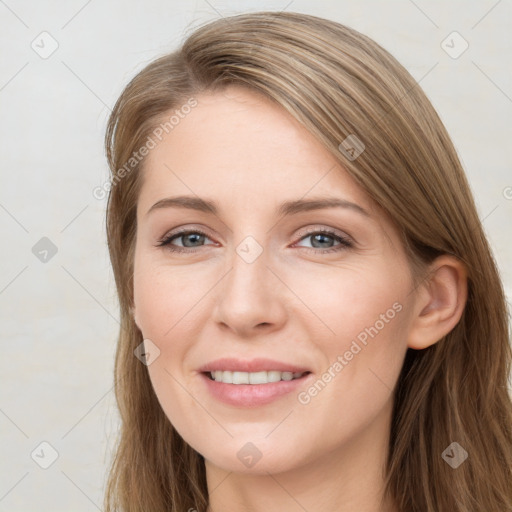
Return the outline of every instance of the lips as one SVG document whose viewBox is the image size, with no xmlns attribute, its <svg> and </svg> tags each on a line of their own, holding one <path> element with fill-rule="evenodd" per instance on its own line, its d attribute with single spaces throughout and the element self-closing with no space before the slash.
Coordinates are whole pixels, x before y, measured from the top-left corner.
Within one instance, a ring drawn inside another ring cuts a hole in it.
<svg viewBox="0 0 512 512">
<path fill-rule="evenodd" d="M 248 408 L 262 406 L 290 394 L 311 381 L 315 377 L 308 367 L 296 364 L 265 358 L 256 358 L 249 360 L 230 358 L 220 358 L 201 366 L 198 370 L 201 380 L 210 396 L 221 402 L 232 406 Z M 220 380 L 213 379 L 211 373 L 223 375 Z M 280 380 L 274 381 L 276 374 L 280 376 Z M 263 379 L 261 374 L 267 374 L 267 378 Z"/>
<path fill-rule="evenodd" d="M 251 373 L 265 371 L 273 371 L 297 373 L 301 373 L 310 372 L 311 370 L 306 367 L 267 358 L 257 358 L 249 360 L 244 360 L 232 358 L 220 358 L 204 365 L 197 370 L 200 372 L 205 373 L 219 371 L 246 372 Z"/>
<path fill-rule="evenodd" d="M 310 384 L 315 377 L 313 373 L 308 372 L 298 378 L 290 380 L 280 380 L 276 382 L 246 384 L 242 383 L 235 384 L 212 380 L 209 372 L 207 373 L 199 373 L 200 382 L 202 382 L 205 390 L 211 398 L 228 405 L 243 408 L 251 408 L 263 406 L 271 403 L 280 399 L 284 400 L 288 397 L 295 395 L 304 387 Z"/>
</svg>

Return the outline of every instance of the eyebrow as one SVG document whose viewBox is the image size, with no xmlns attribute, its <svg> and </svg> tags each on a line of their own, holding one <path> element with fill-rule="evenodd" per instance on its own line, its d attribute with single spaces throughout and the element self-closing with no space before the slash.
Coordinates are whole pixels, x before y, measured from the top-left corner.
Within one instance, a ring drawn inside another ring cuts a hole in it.
<svg viewBox="0 0 512 512">
<path fill-rule="evenodd" d="M 331 208 L 343 208 L 352 210 L 367 217 L 371 217 L 370 213 L 358 204 L 340 198 L 326 197 L 318 197 L 318 198 L 291 200 L 282 203 L 277 210 L 277 216 L 287 216 L 310 211 Z M 201 198 L 194 196 L 177 196 L 162 199 L 153 204 L 146 214 L 159 209 L 172 207 L 190 209 L 215 215 L 219 215 L 219 207 L 215 201 Z"/>
</svg>

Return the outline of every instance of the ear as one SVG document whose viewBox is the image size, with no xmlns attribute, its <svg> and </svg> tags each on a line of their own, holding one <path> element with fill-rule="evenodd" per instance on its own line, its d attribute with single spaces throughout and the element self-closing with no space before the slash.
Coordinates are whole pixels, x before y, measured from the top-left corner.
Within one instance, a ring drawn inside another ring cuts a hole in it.
<svg viewBox="0 0 512 512">
<path fill-rule="evenodd" d="M 416 291 L 415 309 L 408 337 L 408 347 L 419 350 L 429 347 L 441 339 L 453 329 L 460 320 L 467 300 L 467 270 L 465 264 L 454 256 L 442 255 L 435 259 L 429 268 L 426 279 Z"/>
</svg>

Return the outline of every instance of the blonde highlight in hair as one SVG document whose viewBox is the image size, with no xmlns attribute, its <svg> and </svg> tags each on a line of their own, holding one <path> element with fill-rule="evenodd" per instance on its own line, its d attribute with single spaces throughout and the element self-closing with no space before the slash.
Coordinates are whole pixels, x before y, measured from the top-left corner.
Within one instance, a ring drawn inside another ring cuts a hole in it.
<svg viewBox="0 0 512 512">
<path fill-rule="evenodd" d="M 360 186 L 387 212 L 400 230 L 418 285 L 425 276 L 426 265 L 440 254 L 452 254 L 464 263 L 468 272 L 468 300 L 461 320 L 449 334 L 426 350 L 408 350 L 395 390 L 385 489 L 402 512 L 512 512 L 512 406 L 508 382 L 512 359 L 505 298 L 498 270 L 479 220 L 468 182 L 449 136 L 429 100 L 408 72 L 385 50 L 369 38 L 341 24 L 313 16 L 286 12 L 258 12 L 217 20 L 195 30 L 179 50 L 153 61 L 131 80 L 116 103 L 106 133 L 106 151 L 113 178 L 169 112 L 203 92 L 215 92 L 232 85 L 259 92 L 290 113 L 330 151 Z M 105 511 L 206 512 L 208 495 L 203 457 L 192 449 L 173 428 L 158 402 L 145 367 L 132 354 L 143 339 L 130 312 L 133 305 L 133 261 L 136 239 L 136 206 L 142 180 L 141 163 L 111 187 L 107 209 L 108 244 L 120 303 L 121 325 L 115 362 L 115 389 L 122 425 L 105 496 Z M 455 470 L 445 463 L 440 454 L 455 440 L 469 453 L 469 459 Z M 365 150 L 356 160 L 350 160 L 339 150 L 340 143 L 353 134 L 365 144 Z"/>
</svg>

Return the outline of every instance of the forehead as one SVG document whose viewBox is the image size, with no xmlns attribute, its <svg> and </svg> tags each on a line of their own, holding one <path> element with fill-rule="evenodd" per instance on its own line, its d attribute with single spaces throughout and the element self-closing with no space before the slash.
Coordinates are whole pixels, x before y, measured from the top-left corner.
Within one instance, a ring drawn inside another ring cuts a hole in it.
<svg viewBox="0 0 512 512">
<path fill-rule="evenodd" d="M 196 97 L 197 103 L 149 153 L 144 164 L 144 182 L 139 201 L 145 204 L 160 199 L 164 193 L 175 194 L 196 194 L 202 196 L 217 197 L 221 203 L 225 199 L 245 205 L 261 205 L 272 198 L 281 202 L 287 199 L 324 195 L 334 195 L 362 203 L 369 209 L 374 206 L 364 192 L 323 145 L 294 118 L 280 106 L 258 93 L 237 87 L 230 87 L 220 92 L 203 94 Z"/>
</svg>

